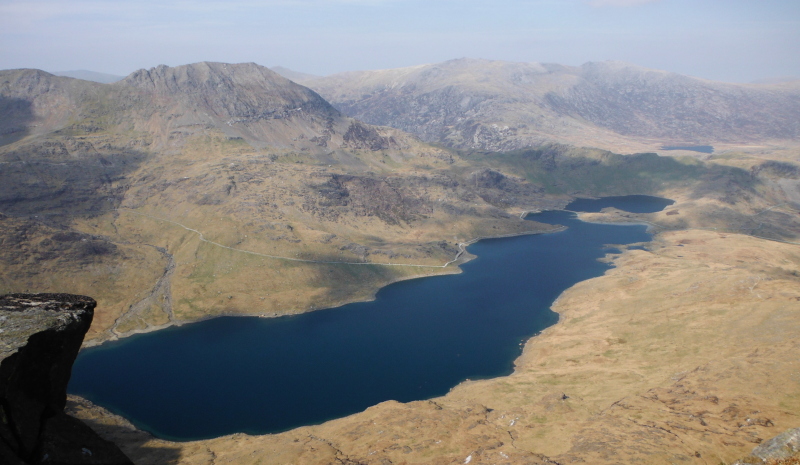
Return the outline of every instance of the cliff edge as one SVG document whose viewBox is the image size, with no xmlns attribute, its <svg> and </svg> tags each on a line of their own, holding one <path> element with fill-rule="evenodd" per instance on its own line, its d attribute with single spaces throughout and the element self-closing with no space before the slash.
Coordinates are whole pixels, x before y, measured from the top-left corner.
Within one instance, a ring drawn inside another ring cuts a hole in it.
<svg viewBox="0 0 800 465">
<path fill-rule="evenodd" d="M 60 465 L 85 464 L 105 464 L 109 465 L 133 464 L 113 443 L 103 440 L 81 421 L 65 414 L 66 391 L 73 363 L 92 321 L 96 301 L 89 297 L 66 294 L 9 294 L 0 296 L 0 463 L 15 465 L 48 463 Z"/>
</svg>

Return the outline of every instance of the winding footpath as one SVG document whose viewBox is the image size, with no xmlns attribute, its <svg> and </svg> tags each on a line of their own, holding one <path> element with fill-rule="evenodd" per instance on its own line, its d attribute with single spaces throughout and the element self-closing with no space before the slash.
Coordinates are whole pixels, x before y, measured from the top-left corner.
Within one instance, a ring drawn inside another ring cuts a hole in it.
<svg viewBox="0 0 800 465">
<path fill-rule="evenodd" d="M 306 263 L 369 266 L 413 267 L 418 268 L 445 268 L 458 261 L 466 251 L 466 247 L 484 238 L 479 237 L 467 242 L 458 243 L 458 252 L 453 259 L 441 265 L 406 264 L 400 263 L 351 262 L 345 261 L 328 261 L 298 258 L 266 254 L 228 246 L 206 239 L 202 232 L 184 225 L 175 221 L 146 214 L 125 208 L 116 211 L 123 211 L 176 225 L 186 230 L 197 234 L 201 241 L 229 250 L 274 259 Z M 751 230 L 750 236 L 762 239 L 796 245 L 800 245 L 800 243 L 758 236 L 752 233 L 759 228 L 746 228 Z M 639 220 L 639 222 L 666 230 L 675 229 L 644 220 Z M 775 205 L 753 215 L 752 217 L 785 205 L 786 204 Z M 530 211 L 523 211 L 519 218 L 524 218 Z M 705 228 L 700 227 L 692 229 L 718 230 L 716 228 Z M 509 234 L 495 237 L 511 237 L 519 234 Z M 561 227 L 548 232 L 556 232 L 566 228 Z M 578 214 L 580 212 L 572 212 Z"/>
<path fill-rule="evenodd" d="M 328 261 L 287 257 L 260 253 L 228 246 L 206 239 L 202 232 L 179 223 L 168 219 L 157 217 L 128 209 L 117 209 L 117 211 L 124 211 L 156 220 L 174 224 L 198 235 L 199 239 L 204 242 L 226 249 L 242 253 L 275 259 L 299 262 L 321 264 L 332 264 L 382 266 L 408 267 L 427 268 L 445 268 L 459 260 L 466 251 L 465 247 L 483 238 L 477 238 L 465 243 L 463 242 L 458 244 L 459 250 L 454 259 L 449 261 L 442 265 L 431 265 L 391 263 L 358 262 L 336 261 Z"/>
</svg>

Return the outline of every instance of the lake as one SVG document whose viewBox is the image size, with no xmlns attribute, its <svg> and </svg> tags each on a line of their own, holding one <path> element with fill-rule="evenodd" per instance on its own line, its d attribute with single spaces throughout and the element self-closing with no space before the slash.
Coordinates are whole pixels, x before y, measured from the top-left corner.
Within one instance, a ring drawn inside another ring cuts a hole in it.
<svg viewBox="0 0 800 465">
<path fill-rule="evenodd" d="M 714 151 L 714 147 L 705 145 L 706 146 L 662 146 L 661 150 L 669 151 L 674 150 L 693 151 L 703 153 L 712 154 Z"/>
<path fill-rule="evenodd" d="M 650 241 L 644 225 L 618 225 L 583 223 L 569 211 L 549 211 L 531 215 L 530 220 L 567 226 L 566 230 L 554 233 L 482 240 L 467 247 L 477 258 L 461 266 L 462 274 L 430 277 L 394 283 L 378 291 L 375 300 L 292 316 L 274 318 L 223 317 L 133 336 L 81 351 L 75 363 L 68 390 L 129 419 L 138 427 L 167 440 L 189 440 L 216 437 L 237 432 L 256 434 L 273 433 L 349 415 L 386 400 L 406 402 L 440 396 L 464 380 L 509 375 L 525 341 L 559 319 L 549 308 L 561 292 L 580 281 L 602 275 L 610 266 L 599 261 L 615 245 Z M 640 211 L 659 211 L 665 207 L 665 199 L 641 196 L 618 198 L 617 206 Z M 582 209 L 583 198 L 566 207 L 570 210 Z"/>
<path fill-rule="evenodd" d="M 605 197 L 596 199 L 584 198 L 580 198 L 573 201 L 565 207 L 565 210 L 579 212 L 599 212 L 606 208 L 611 207 L 633 213 L 650 213 L 662 210 L 668 206 L 673 204 L 674 200 L 642 195 L 630 195 L 626 196 L 621 196 Z M 535 216 L 529 218 L 538 221 Z"/>
</svg>

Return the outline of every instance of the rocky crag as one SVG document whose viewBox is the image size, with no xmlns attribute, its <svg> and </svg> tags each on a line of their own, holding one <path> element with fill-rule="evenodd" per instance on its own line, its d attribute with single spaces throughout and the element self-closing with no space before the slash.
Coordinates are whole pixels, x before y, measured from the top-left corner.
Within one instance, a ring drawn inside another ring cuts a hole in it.
<svg viewBox="0 0 800 465">
<path fill-rule="evenodd" d="M 663 144 L 702 145 L 761 143 L 768 141 L 797 141 L 800 136 L 800 86 L 797 82 L 768 85 L 734 84 L 710 81 L 618 62 L 588 63 L 579 67 L 540 63 L 518 63 L 464 58 L 441 63 L 386 70 L 350 72 L 323 77 L 300 77 L 300 82 L 314 89 L 344 113 L 369 123 L 399 128 L 417 135 L 424 140 L 462 149 L 512 150 L 554 141 L 626 151 L 651 150 Z"/>
<path fill-rule="evenodd" d="M 0 71 L 0 242 L 5 245 L 0 253 L 0 290 L 8 293 L 36 289 L 91 293 L 102 304 L 88 338 L 96 341 L 216 314 L 250 313 L 256 307 L 265 315 L 293 313 L 369 298 L 383 284 L 423 274 L 457 272 L 440 267 L 459 254 L 458 244 L 482 236 L 535 232 L 546 228 L 520 219 L 517 212 L 557 205 L 564 199 L 547 199 L 538 187 L 502 172 L 477 187 L 470 176 L 475 169 L 446 150 L 432 147 L 397 129 L 367 125 L 340 113 L 316 93 L 256 64 L 201 63 L 141 70 L 112 85 L 54 76 L 39 70 Z M 363 263 L 392 263 L 390 267 L 364 267 Z M 506 180 L 494 186 L 492 179 Z"/>
<path fill-rule="evenodd" d="M 88 297 L 65 294 L 11 294 L 0 296 L 0 424 L 0 462 L 7 465 L 44 464 L 72 465 L 87 464 L 123 465 L 132 463 L 113 443 L 103 440 L 82 422 L 64 413 L 67 398 L 66 391 L 73 363 L 91 323 L 96 302 Z"/>
<path fill-rule="evenodd" d="M 754 448 L 750 456 L 734 463 L 734 465 L 751 465 L 767 463 L 771 465 L 794 465 L 800 462 L 800 428 L 793 428 L 782 433 L 762 443 L 758 446 Z"/>
<path fill-rule="evenodd" d="M 175 67 L 160 66 L 138 71 L 116 83 L 104 84 L 56 76 L 37 70 L 0 70 L 0 263 L 0 292 L 66 291 L 93 295 L 101 304 L 87 339 L 97 341 L 222 314 L 280 315 L 370 298 L 381 285 L 421 275 L 457 272 L 456 264 L 445 267 L 459 252 L 459 245 L 481 237 L 538 232 L 550 228 L 520 219 L 521 212 L 561 207 L 578 195 L 666 194 L 668 188 L 690 189 L 698 199 L 717 197 L 736 210 L 765 209 L 798 197 L 796 165 L 724 158 L 713 162 L 736 164 L 725 168 L 652 155 L 622 157 L 607 151 L 552 144 L 510 152 L 461 152 L 429 145 L 398 129 L 366 124 L 340 113 L 317 93 L 256 64 L 199 63 Z M 422 80 L 414 85 L 398 80 L 399 102 L 411 102 L 424 86 L 442 85 L 458 95 L 470 118 L 443 122 L 447 132 L 472 118 L 503 114 L 504 93 L 542 100 L 565 79 L 566 68 L 462 60 L 435 67 L 421 67 L 402 79 Z M 757 223 L 762 236 L 791 240 L 791 216 Z M 446 135 L 447 144 L 457 147 L 514 147 L 536 141 L 502 133 L 502 144 L 463 145 Z M 455 76 L 476 93 L 490 87 L 497 97 L 482 100 L 447 84 Z M 452 116 L 448 101 L 432 100 L 426 108 Z M 419 127 L 439 131 L 427 113 L 419 117 Z M 416 118 L 413 108 L 398 108 L 389 113 Z M 573 135 L 598 135 L 578 124 Z M 508 78 L 522 87 L 506 88 Z M 418 133 L 431 141 L 440 136 Z"/>
<path fill-rule="evenodd" d="M 189 443 L 158 441 L 81 400 L 71 398 L 67 407 L 139 463 L 473 463 L 720 463 L 743 457 L 760 441 L 797 424 L 796 333 L 800 187 L 796 151 L 765 161 L 771 154 L 714 153 L 703 160 L 642 154 L 626 156 L 576 145 L 642 147 L 647 136 L 707 144 L 715 141 L 687 139 L 701 127 L 716 126 L 723 141 L 793 137 L 793 84 L 752 88 L 766 93 L 729 107 L 744 124 L 728 119 L 725 106 L 743 87 L 710 99 L 716 116 L 692 122 L 700 107 L 682 113 L 680 124 L 660 124 L 692 95 L 714 94 L 717 85 L 655 72 L 618 70 L 581 72 L 566 67 L 529 65 L 520 73 L 500 62 L 478 65 L 493 72 L 474 77 L 470 60 L 413 69 L 426 76 L 395 100 L 419 128 L 430 128 L 430 138 L 465 151 L 427 145 L 397 129 L 373 126 L 345 116 L 315 93 L 254 64 L 207 63 L 142 70 L 111 86 L 55 76 L 36 70 L 0 71 L 0 291 L 65 290 L 92 295 L 101 303 L 88 336 L 92 342 L 221 314 L 281 315 L 372 297 L 374 290 L 394 280 L 458 270 L 450 261 L 473 238 L 544 231 L 544 226 L 519 218 L 524 211 L 561 207 L 576 196 L 657 194 L 677 200 L 668 211 L 644 216 L 612 210 L 586 217 L 598 221 L 647 222 L 662 231 L 653 245 L 612 257 L 618 268 L 567 291 L 555 305 L 562 322 L 529 342 L 513 376 L 465 383 L 433 402 L 384 403 L 353 416 L 277 435 L 254 437 L 239 435 Z M 420 86 L 448 81 L 448 68 L 460 68 L 471 94 L 456 87 L 418 100 Z M 643 105 L 641 126 L 627 125 L 624 114 L 592 116 L 595 110 L 623 111 L 630 102 Z M 598 88 L 610 89 L 619 105 L 595 101 Z M 651 81 L 668 90 L 653 102 L 644 90 Z M 516 148 L 554 139 L 572 144 L 550 144 L 501 153 L 490 150 Z M 770 112 L 749 112 L 761 101 L 783 106 Z M 504 74 L 511 73 L 521 87 L 508 93 Z M 530 114 L 524 98 L 536 98 L 542 112 Z M 517 111 L 514 121 L 506 119 L 504 107 Z M 376 93 L 375 110 L 380 106 L 386 88 Z M 523 92 L 526 80 L 539 92 Z"/>
</svg>

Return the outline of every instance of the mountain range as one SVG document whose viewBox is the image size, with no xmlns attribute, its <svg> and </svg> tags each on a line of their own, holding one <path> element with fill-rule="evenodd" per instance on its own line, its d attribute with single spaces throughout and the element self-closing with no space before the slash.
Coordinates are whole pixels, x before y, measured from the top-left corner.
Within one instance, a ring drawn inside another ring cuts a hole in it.
<svg viewBox="0 0 800 465">
<path fill-rule="evenodd" d="M 798 402 L 793 384 L 799 263 L 795 249 L 800 240 L 799 83 L 747 85 L 718 83 L 614 62 L 569 66 L 462 59 L 433 65 L 315 77 L 252 64 L 201 63 L 139 70 L 111 85 L 29 69 L 0 71 L 0 293 L 39 291 L 89 294 L 99 302 L 86 340 L 90 344 L 220 315 L 280 316 L 374 298 L 375 291 L 393 281 L 453 272 L 470 256 L 464 247 L 478 238 L 552 231 L 556 228 L 523 219 L 525 212 L 561 208 L 576 197 L 642 194 L 670 197 L 676 203 L 661 213 L 636 214 L 610 209 L 583 217 L 591 221 L 648 223 L 658 235 L 644 250 L 608 250 L 616 269 L 567 291 L 554 305 L 565 320 L 528 343 L 512 377 L 466 382 L 441 399 L 404 405 L 385 403 L 346 419 L 266 437 L 235 436 L 181 444 L 156 440 L 125 425 L 124 421 L 78 399 L 69 407 L 139 463 L 164 463 L 178 456 L 183 463 L 206 463 L 227 454 L 243 462 L 256 453 L 268 463 L 418 463 L 491 462 L 502 453 L 521 463 L 615 463 L 720 460 L 743 454 L 773 426 L 788 427 Z M 663 145 L 714 145 L 715 153 L 664 152 Z"/>
<path fill-rule="evenodd" d="M 796 141 L 800 134 L 800 80 L 768 85 L 722 83 L 616 62 L 592 62 L 578 67 L 541 63 L 520 63 L 472 59 L 458 59 L 442 63 L 387 70 L 351 72 L 316 78 L 307 78 L 297 81 L 317 91 L 343 113 L 372 124 L 392 126 L 415 134 L 425 141 L 462 149 L 493 150 L 511 150 L 549 142 L 571 143 L 624 151 L 651 150 L 662 145 L 693 145 L 746 144 L 789 140 Z"/>
<path fill-rule="evenodd" d="M 99 339 L 221 313 L 291 313 L 366 298 L 386 283 L 423 273 L 457 272 L 457 268 L 440 268 L 459 253 L 457 242 L 483 236 L 541 230 L 544 226 L 522 220 L 508 208 L 536 209 L 562 201 L 544 198 L 541 188 L 516 177 L 457 161 L 449 151 L 421 143 L 415 137 L 392 128 L 372 126 L 342 115 L 316 93 L 256 64 L 201 63 L 171 68 L 164 66 L 135 72 L 118 83 L 104 84 L 56 76 L 37 70 L 0 71 L 0 179 L 0 207 L 5 225 L 3 251 L 2 284 L 7 290 L 66 287 L 95 295 L 101 304 L 88 339 Z M 372 268 L 358 265 L 369 262 L 413 265 Z"/>
<path fill-rule="evenodd" d="M 89 283 L 103 281 L 107 293 L 93 294 L 101 303 L 90 341 L 219 313 L 296 312 L 369 297 L 382 284 L 422 273 L 451 272 L 438 267 L 457 256 L 460 243 L 479 237 L 541 230 L 544 226 L 520 219 L 519 212 L 560 206 L 573 196 L 664 192 L 682 185 L 686 195 L 723 202 L 727 213 L 701 216 L 707 224 L 740 224 L 746 197 L 754 209 L 775 199 L 800 201 L 793 165 L 757 161 L 704 165 L 697 161 L 639 155 L 625 158 L 596 148 L 581 148 L 582 141 L 605 141 L 714 142 L 740 136 L 752 143 L 797 140 L 797 85 L 743 86 L 716 83 L 614 63 L 590 64 L 581 67 L 464 60 L 404 69 L 349 74 L 306 80 L 318 93 L 257 64 L 201 63 L 139 70 L 111 85 L 58 76 L 38 70 L 0 71 L 0 211 L 3 215 L 5 243 L 20 246 L 4 250 L 3 285 L 7 291 L 66 285 L 82 272 L 94 277 L 76 281 L 91 290 Z M 762 234 L 791 239 L 792 221 L 780 219 L 761 229 Z M 379 270 L 347 264 L 369 262 L 394 264 Z M 318 273 L 319 262 L 330 262 L 334 269 Z M 383 126 L 370 125 L 339 111 L 347 112 Z M 96 271 L 110 266 L 119 276 Z M 138 261 L 135 270 L 118 265 Z M 260 260 L 242 267 L 244 257 Z M 263 266 L 266 280 L 254 279 Z M 758 105 L 775 111 L 748 111 Z"/>
</svg>

